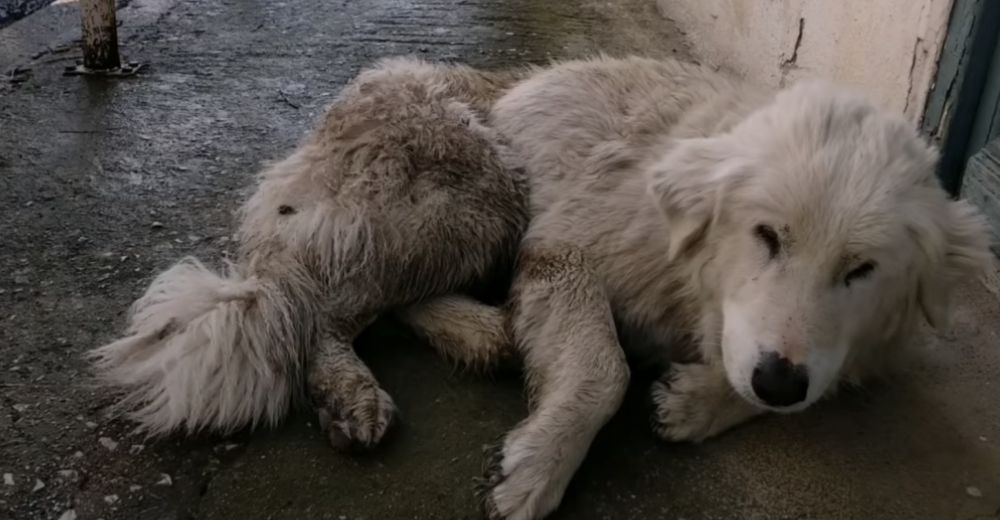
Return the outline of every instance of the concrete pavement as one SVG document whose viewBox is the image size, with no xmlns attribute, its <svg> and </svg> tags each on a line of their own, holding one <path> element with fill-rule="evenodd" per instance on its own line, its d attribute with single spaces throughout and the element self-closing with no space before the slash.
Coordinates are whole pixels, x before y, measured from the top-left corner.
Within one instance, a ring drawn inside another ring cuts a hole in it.
<svg viewBox="0 0 1000 520">
<path fill-rule="evenodd" d="M 132 1 L 122 28 L 124 57 L 149 64 L 143 76 L 115 82 L 60 75 L 79 53 L 46 35 L 46 48 L 30 51 L 30 24 L 50 8 L 0 30 L 0 62 L 22 65 L 18 83 L 0 83 L 0 471 L 0 519 L 81 518 L 341 519 L 478 518 L 471 480 L 479 475 L 482 445 L 492 442 L 525 414 L 516 373 L 486 377 L 458 374 L 391 322 L 377 325 L 360 344 L 361 351 L 401 409 L 401 426 L 383 448 L 358 457 L 330 451 L 306 412 L 276 430 L 154 442 L 130 435 L 130 425 L 107 408 L 114 396 L 94 386 L 80 354 L 114 336 L 123 324 L 123 312 L 155 272 L 187 253 L 218 260 L 231 247 L 232 211 L 262 161 L 284 155 L 308 129 L 341 85 L 366 64 L 383 56 L 409 53 L 494 67 L 602 51 L 690 57 L 681 30 L 657 15 L 651 1 L 426 0 L 422 2 L 323 0 Z M 648 428 L 641 375 L 623 410 L 603 432 L 573 484 L 558 518 L 586 519 L 653 518 L 984 519 L 1000 517 L 1000 307 L 995 281 L 962 288 L 954 332 L 933 339 L 925 356 L 899 381 L 845 397 L 794 417 L 765 417 L 701 446 L 657 443 Z"/>
</svg>

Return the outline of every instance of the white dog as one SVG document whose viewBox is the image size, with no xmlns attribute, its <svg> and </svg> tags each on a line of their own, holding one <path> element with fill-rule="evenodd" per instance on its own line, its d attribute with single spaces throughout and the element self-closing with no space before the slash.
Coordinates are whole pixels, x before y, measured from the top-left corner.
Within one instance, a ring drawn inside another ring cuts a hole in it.
<svg viewBox="0 0 1000 520">
<path fill-rule="evenodd" d="M 244 258 L 230 279 L 216 277 L 194 263 L 163 273 L 138 305 L 129 337 L 97 351 L 112 380 L 131 388 L 143 421 L 155 431 L 208 426 L 230 429 L 258 418 L 277 419 L 300 383 L 298 366 L 308 365 L 309 388 L 332 441 L 376 442 L 391 417 L 391 403 L 350 350 L 350 340 L 375 315 L 394 310 L 442 352 L 462 360 L 486 363 L 511 350 L 524 360 L 533 411 L 504 440 L 491 459 L 482 491 L 487 513 L 494 518 L 534 519 L 554 511 L 596 433 L 618 409 L 630 376 L 624 351 L 673 363 L 653 389 L 655 431 L 667 440 L 703 440 L 760 413 L 801 411 L 837 388 L 881 372 L 910 340 L 921 314 L 935 327 L 946 321 L 948 291 L 959 279 L 976 274 L 988 258 L 984 223 L 966 203 L 950 200 L 934 176 L 935 154 L 906 121 L 841 88 L 815 81 L 775 93 L 747 85 L 704 68 L 671 61 L 598 58 L 513 74 L 492 75 L 463 68 L 393 60 L 348 88 L 311 142 L 266 174 L 244 217 Z M 509 305 L 498 309 L 452 294 L 505 258 L 520 243 Z M 401 100 L 430 106 L 448 131 L 400 116 L 390 125 L 408 138 L 380 145 L 388 111 L 421 111 L 364 97 L 391 87 L 393 81 L 433 95 Z M 384 168 L 374 158 L 395 151 L 404 167 Z M 372 160 L 343 164 L 347 149 Z M 439 175 L 433 160 L 461 162 Z M 419 193 L 398 187 L 431 178 Z M 493 103 L 487 123 L 499 136 L 475 121 Z"/>
<path fill-rule="evenodd" d="M 513 292 L 512 334 L 523 357 L 534 396 L 532 414 L 503 440 L 485 494 L 488 509 L 496 518 L 540 518 L 555 509 L 596 432 L 619 407 L 629 375 L 618 337 L 641 338 L 636 347 L 647 355 L 668 357 L 675 363 L 653 388 L 655 430 L 667 440 L 703 440 L 764 411 L 798 412 L 834 391 L 839 382 L 856 382 L 884 368 L 893 354 L 910 340 L 921 312 L 934 326 L 944 322 L 949 288 L 984 265 L 988 255 L 984 223 L 967 203 L 950 201 L 934 176 L 935 154 L 904 119 L 881 111 L 861 97 L 825 83 L 809 82 L 778 93 L 759 90 L 696 66 L 639 59 L 599 59 L 561 64 L 522 81 L 496 102 L 491 121 L 528 165 L 531 214 Z"/>
<path fill-rule="evenodd" d="M 127 336 L 92 352 L 103 377 L 128 391 L 124 404 L 135 409 L 133 416 L 149 434 L 210 429 L 226 432 L 261 422 L 274 424 L 285 416 L 290 405 L 307 393 L 332 444 L 339 447 L 374 445 L 384 436 L 394 417 L 394 403 L 352 348 L 352 340 L 381 313 L 440 294 L 459 291 L 511 263 L 526 222 L 526 182 L 496 133 L 479 122 L 511 76 L 478 72 L 465 67 L 436 67 L 413 61 L 389 60 L 363 73 L 341 92 L 318 127 L 292 155 L 263 170 L 256 190 L 242 207 L 238 258 L 221 276 L 194 259 L 185 259 L 159 275 L 132 308 Z M 474 313 L 476 322 L 502 322 L 500 313 L 467 298 L 455 296 L 425 307 L 425 315 L 448 310 L 448 317 Z M 501 351 L 450 349 L 444 331 L 435 344 L 470 364 L 489 364 Z"/>
</svg>

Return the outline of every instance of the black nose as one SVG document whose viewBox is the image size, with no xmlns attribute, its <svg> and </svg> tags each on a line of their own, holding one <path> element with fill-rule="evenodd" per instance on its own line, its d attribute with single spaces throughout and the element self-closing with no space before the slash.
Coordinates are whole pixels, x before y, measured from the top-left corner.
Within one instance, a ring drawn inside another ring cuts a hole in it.
<svg viewBox="0 0 1000 520">
<path fill-rule="evenodd" d="M 780 356 L 774 352 L 764 353 L 753 372 L 751 383 L 754 393 L 765 403 L 771 406 L 780 407 L 790 406 L 804 400 L 807 394 L 808 386 L 808 374 L 804 365 L 794 365 L 786 358 Z"/>
</svg>

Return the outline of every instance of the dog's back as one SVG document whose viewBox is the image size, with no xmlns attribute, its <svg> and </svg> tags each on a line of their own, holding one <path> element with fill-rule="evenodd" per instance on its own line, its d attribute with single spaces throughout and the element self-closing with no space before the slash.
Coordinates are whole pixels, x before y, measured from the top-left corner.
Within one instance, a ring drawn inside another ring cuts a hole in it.
<svg viewBox="0 0 1000 520">
<path fill-rule="evenodd" d="M 510 263 L 526 222 L 525 179 L 499 137 L 480 120 L 487 107 L 514 77 L 397 58 L 374 66 L 344 88 L 311 136 L 288 157 L 266 168 L 240 214 L 239 258 L 221 275 L 194 259 L 186 259 L 156 277 L 145 294 L 133 306 L 126 336 L 92 352 L 105 379 L 127 391 L 124 401 L 144 428 L 153 434 L 208 429 L 230 431 L 250 424 L 279 422 L 292 402 L 307 391 L 332 442 L 371 445 L 379 441 L 393 419 L 394 404 L 353 350 L 350 343 L 376 316 L 416 301 L 462 289 L 492 273 L 498 265 Z M 443 305 L 449 309 L 477 309 L 474 301 L 449 299 Z M 469 362 L 489 359 L 501 345 L 474 355 Z M 432 316 L 441 306 L 428 308 Z"/>
</svg>

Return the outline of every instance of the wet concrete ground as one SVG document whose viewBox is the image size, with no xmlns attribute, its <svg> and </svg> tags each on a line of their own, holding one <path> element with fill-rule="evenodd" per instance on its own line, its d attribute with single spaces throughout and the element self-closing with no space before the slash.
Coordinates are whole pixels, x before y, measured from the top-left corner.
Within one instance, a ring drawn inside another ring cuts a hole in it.
<svg viewBox="0 0 1000 520">
<path fill-rule="evenodd" d="M 125 57 L 150 64 L 143 76 L 116 82 L 60 76 L 78 53 L 50 40 L 48 53 L 29 52 L 27 25 L 43 11 L 0 31 L 0 63 L 23 65 L 18 83 L 0 82 L 0 400 L 0 519 L 82 518 L 342 519 L 373 518 L 477 518 L 472 481 L 479 473 L 482 446 L 492 442 L 524 415 L 517 375 L 508 372 L 486 377 L 458 374 L 391 322 L 376 325 L 359 347 L 401 409 L 401 426 L 382 449 L 361 456 L 330 451 L 307 413 L 299 413 L 277 430 L 153 442 L 129 435 L 131 425 L 107 412 L 114 396 L 94 385 L 81 353 L 117 335 L 126 309 L 155 272 L 187 253 L 217 261 L 231 248 L 232 211 L 262 161 L 282 156 L 304 134 L 339 87 L 366 64 L 381 56 L 410 53 L 492 67 L 602 51 L 690 57 L 681 31 L 655 13 L 652 2 L 436 0 L 419 2 L 326 0 L 134 1 L 121 28 Z M 657 443 L 647 427 L 642 382 L 638 380 L 625 408 L 599 438 L 569 492 L 558 518 L 871 518 L 986 519 L 1000 516 L 1000 308 L 996 281 L 962 288 L 954 333 L 934 338 L 927 354 L 902 380 L 833 402 L 792 417 L 766 417 L 701 446 Z"/>
<path fill-rule="evenodd" d="M 8 25 L 20 19 L 25 17 L 49 4 L 53 0 L 0 0 L 0 27 Z"/>
</svg>

